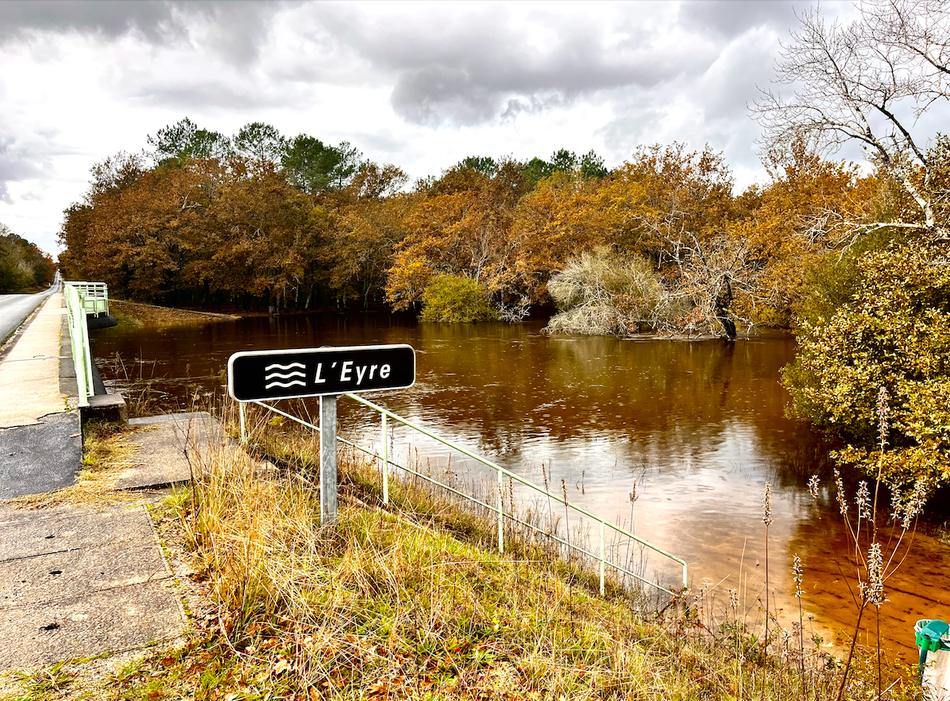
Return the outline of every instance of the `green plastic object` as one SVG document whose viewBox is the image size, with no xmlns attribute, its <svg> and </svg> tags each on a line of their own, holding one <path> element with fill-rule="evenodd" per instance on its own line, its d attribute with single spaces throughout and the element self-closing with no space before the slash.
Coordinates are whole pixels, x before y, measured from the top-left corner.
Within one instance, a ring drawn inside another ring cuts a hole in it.
<svg viewBox="0 0 950 701">
<path fill-rule="evenodd" d="M 918 647 L 923 651 L 950 650 L 950 624 L 940 620 L 921 619 L 915 625 L 916 642 Z"/>
<path fill-rule="evenodd" d="M 946 622 L 934 619 L 921 619 L 915 625 L 916 643 L 920 650 L 918 670 L 918 685 L 922 681 L 924 669 L 926 664 L 928 653 L 940 650 L 950 650 L 950 626 Z"/>
</svg>

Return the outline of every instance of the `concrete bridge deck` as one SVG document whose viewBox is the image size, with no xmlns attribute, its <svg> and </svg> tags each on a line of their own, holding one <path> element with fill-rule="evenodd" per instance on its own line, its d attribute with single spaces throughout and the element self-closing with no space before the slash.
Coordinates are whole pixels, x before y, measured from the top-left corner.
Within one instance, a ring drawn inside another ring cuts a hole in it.
<svg viewBox="0 0 950 701">
<path fill-rule="evenodd" d="M 5 348 L 0 363 L 0 499 L 46 492 L 75 482 L 81 459 L 81 429 L 75 380 L 62 293 L 49 296 L 18 336 L 11 341 L 12 347 Z"/>
</svg>

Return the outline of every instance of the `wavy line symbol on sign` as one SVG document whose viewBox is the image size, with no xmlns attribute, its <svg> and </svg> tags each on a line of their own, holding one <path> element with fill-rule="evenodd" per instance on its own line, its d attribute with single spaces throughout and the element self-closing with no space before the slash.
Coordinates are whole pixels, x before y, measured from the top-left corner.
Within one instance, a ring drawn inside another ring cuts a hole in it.
<svg viewBox="0 0 950 701">
<path fill-rule="evenodd" d="M 301 363 L 291 363 L 287 365 L 273 364 L 264 367 L 264 373 L 265 389 L 269 389 L 276 386 L 286 388 L 294 386 L 305 386 L 305 365 Z M 286 382 L 279 381 L 286 380 Z"/>
</svg>

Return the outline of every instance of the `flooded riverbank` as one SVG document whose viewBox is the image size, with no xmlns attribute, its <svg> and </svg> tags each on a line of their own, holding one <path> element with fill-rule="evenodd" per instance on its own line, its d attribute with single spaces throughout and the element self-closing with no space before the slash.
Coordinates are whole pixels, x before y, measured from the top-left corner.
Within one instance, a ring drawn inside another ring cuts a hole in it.
<svg viewBox="0 0 950 701">
<path fill-rule="evenodd" d="M 853 629 L 856 610 L 848 590 L 856 585 L 841 521 L 831 492 L 827 444 L 804 425 L 784 416 L 788 396 L 779 383 L 779 369 L 793 358 L 795 340 L 784 334 L 770 334 L 734 343 L 544 336 L 540 323 L 457 325 L 419 324 L 403 317 L 384 315 L 309 315 L 289 317 L 261 317 L 177 329 L 106 329 L 93 334 L 93 350 L 97 358 L 121 357 L 128 375 L 150 379 L 170 408 L 186 407 L 196 392 L 220 391 L 228 356 L 240 350 L 409 342 L 417 351 L 417 382 L 413 388 L 369 398 L 539 483 L 542 463 L 554 483 L 570 485 L 570 499 L 615 522 L 630 522 L 630 493 L 636 482 L 633 524 L 638 535 L 687 560 L 694 592 L 706 582 L 719 615 L 726 615 L 730 589 L 736 589 L 750 626 L 762 626 L 765 597 L 765 531 L 761 516 L 765 482 L 771 483 L 773 520 L 769 530 L 770 610 L 781 609 L 785 625 L 797 618 L 791 559 L 798 554 L 804 562 L 803 604 L 818 626 L 806 626 L 806 638 L 814 629 L 827 642 L 834 631 Z M 950 618 L 950 563 L 945 546 L 932 536 L 917 534 L 909 557 L 887 585 L 888 602 L 882 609 L 881 629 L 888 646 L 914 659 L 913 623 L 919 618 Z M 340 405 L 340 429 L 348 434 L 376 436 L 377 420 L 349 401 Z M 808 492 L 806 480 L 817 472 L 826 487 L 817 503 Z"/>
</svg>

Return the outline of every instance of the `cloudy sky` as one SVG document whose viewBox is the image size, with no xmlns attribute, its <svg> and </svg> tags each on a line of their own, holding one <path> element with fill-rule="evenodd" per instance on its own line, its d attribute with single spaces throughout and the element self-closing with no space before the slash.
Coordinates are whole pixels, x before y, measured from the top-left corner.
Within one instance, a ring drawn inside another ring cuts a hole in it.
<svg viewBox="0 0 950 701">
<path fill-rule="evenodd" d="M 0 222 L 55 255 L 63 210 L 84 196 L 91 166 L 115 152 L 144 150 L 148 135 L 187 116 L 202 127 L 231 135 L 249 121 L 269 122 L 289 137 L 304 132 L 330 143 L 351 142 L 373 161 L 398 164 L 414 178 L 437 173 L 468 155 L 547 157 L 557 148 L 599 152 L 611 168 L 628 158 L 637 145 L 678 140 L 700 149 L 706 142 L 724 153 L 740 187 L 764 178 L 755 143 L 759 131 L 746 110 L 760 87 L 768 86 L 779 45 L 798 24 L 795 14 L 814 4 L 806 0 L 579 3 L 388 3 L 34 1 L 22 3 L 0 1 Z M 821 2 L 823 15 L 849 20 L 855 15 L 849 2 Z"/>
</svg>

